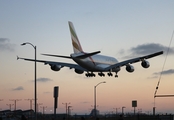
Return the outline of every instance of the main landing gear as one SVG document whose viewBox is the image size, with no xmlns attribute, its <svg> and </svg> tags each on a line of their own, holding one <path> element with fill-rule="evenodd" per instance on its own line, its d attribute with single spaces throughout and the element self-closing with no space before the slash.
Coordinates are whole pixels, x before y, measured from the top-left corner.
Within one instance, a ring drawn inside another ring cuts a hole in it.
<svg viewBox="0 0 174 120">
<path fill-rule="evenodd" d="M 117 73 L 115 76 L 116 77 L 118 77 Z"/>
<path fill-rule="evenodd" d="M 92 71 L 91 73 L 87 73 L 85 74 L 87 78 L 88 77 L 95 77 L 95 75 Z"/>
<path fill-rule="evenodd" d="M 97 74 L 101 77 L 104 77 L 106 75 L 104 73 L 100 72 Z"/>
<path fill-rule="evenodd" d="M 110 72 L 108 73 L 107 73 L 109 77 L 114 75 Z"/>
<path fill-rule="evenodd" d="M 92 71 L 91 73 L 87 72 L 85 75 L 87 76 L 85 77 L 95 77 L 96 76 Z M 101 77 L 105 77 L 105 74 L 103 72 L 99 72 L 98 75 Z M 109 72 L 106 74 L 110 77 L 112 77 L 114 75 L 110 72 Z M 116 77 L 118 77 L 117 72 L 115 76 Z"/>
<path fill-rule="evenodd" d="M 114 75 L 110 72 L 108 73 L 107 73 L 109 77 Z M 116 77 L 118 77 L 117 72 L 115 76 Z"/>
</svg>

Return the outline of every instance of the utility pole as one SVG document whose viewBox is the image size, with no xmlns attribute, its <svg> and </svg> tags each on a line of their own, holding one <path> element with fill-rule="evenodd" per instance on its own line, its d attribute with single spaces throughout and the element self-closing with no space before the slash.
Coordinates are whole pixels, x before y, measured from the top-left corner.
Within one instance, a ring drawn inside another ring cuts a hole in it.
<svg viewBox="0 0 174 120">
<path fill-rule="evenodd" d="M 68 114 L 68 106 L 70 103 L 71 102 L 67 103 L 61 103 L 65 105 L 66 109 L 66 116 L 68 116 L 67 112 Z"/>
<path fill-rule="evenodd" d="M 16 103 L 17 105 L 17 101 L 21 101 L 21 99 L 13 99 L 9 101 L 14 101 L 14 106 L 15 104 L 14 110 L 16 110 L 16 105 L 17 107 Z"/>
</svg>

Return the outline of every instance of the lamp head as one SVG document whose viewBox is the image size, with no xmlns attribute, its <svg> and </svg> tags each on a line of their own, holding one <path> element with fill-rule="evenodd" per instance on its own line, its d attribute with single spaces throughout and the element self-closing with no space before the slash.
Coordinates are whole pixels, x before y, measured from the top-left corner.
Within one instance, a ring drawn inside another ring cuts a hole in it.
<svg viewBox="0 0 174 120">
<path fill-rule="evenodd" d="M 26 43 L 22 43 L 21 45 L 24 46 L 22 45 L 26 45 Z"/>
</svg>

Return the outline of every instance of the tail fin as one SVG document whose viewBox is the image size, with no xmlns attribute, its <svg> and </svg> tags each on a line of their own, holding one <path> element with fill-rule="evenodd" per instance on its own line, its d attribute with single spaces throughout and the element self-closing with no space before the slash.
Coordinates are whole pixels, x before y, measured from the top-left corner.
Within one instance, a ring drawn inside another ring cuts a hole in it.
<svg viewBox="0 0 174 120">
<path fill-rule="evenodd" d="M 76 33 L 72 22 L 69 21 L 68 24 L 69 22 L 69 27 L 71 36 L 72 42 L 74 53 L 84 52 L 83 51 L 83 50 L 81 46 Z"/>
</svg>

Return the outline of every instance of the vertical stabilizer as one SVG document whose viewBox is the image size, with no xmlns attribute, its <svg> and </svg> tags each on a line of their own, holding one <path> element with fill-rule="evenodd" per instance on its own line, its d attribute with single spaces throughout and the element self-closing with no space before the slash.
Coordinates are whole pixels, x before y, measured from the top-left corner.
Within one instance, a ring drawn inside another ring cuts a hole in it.
<svg viewBox="0 0 174 120">
<path fill-rule="evenodd" d="M 78 38 L 74 28 L 73 23 L 69 21 L 68 24 L 69 22 L 69 27 L 71 36 L 72 42 L 74 53 L 76 53 L 83 52 L 83 51 Z"/>
</svg>

